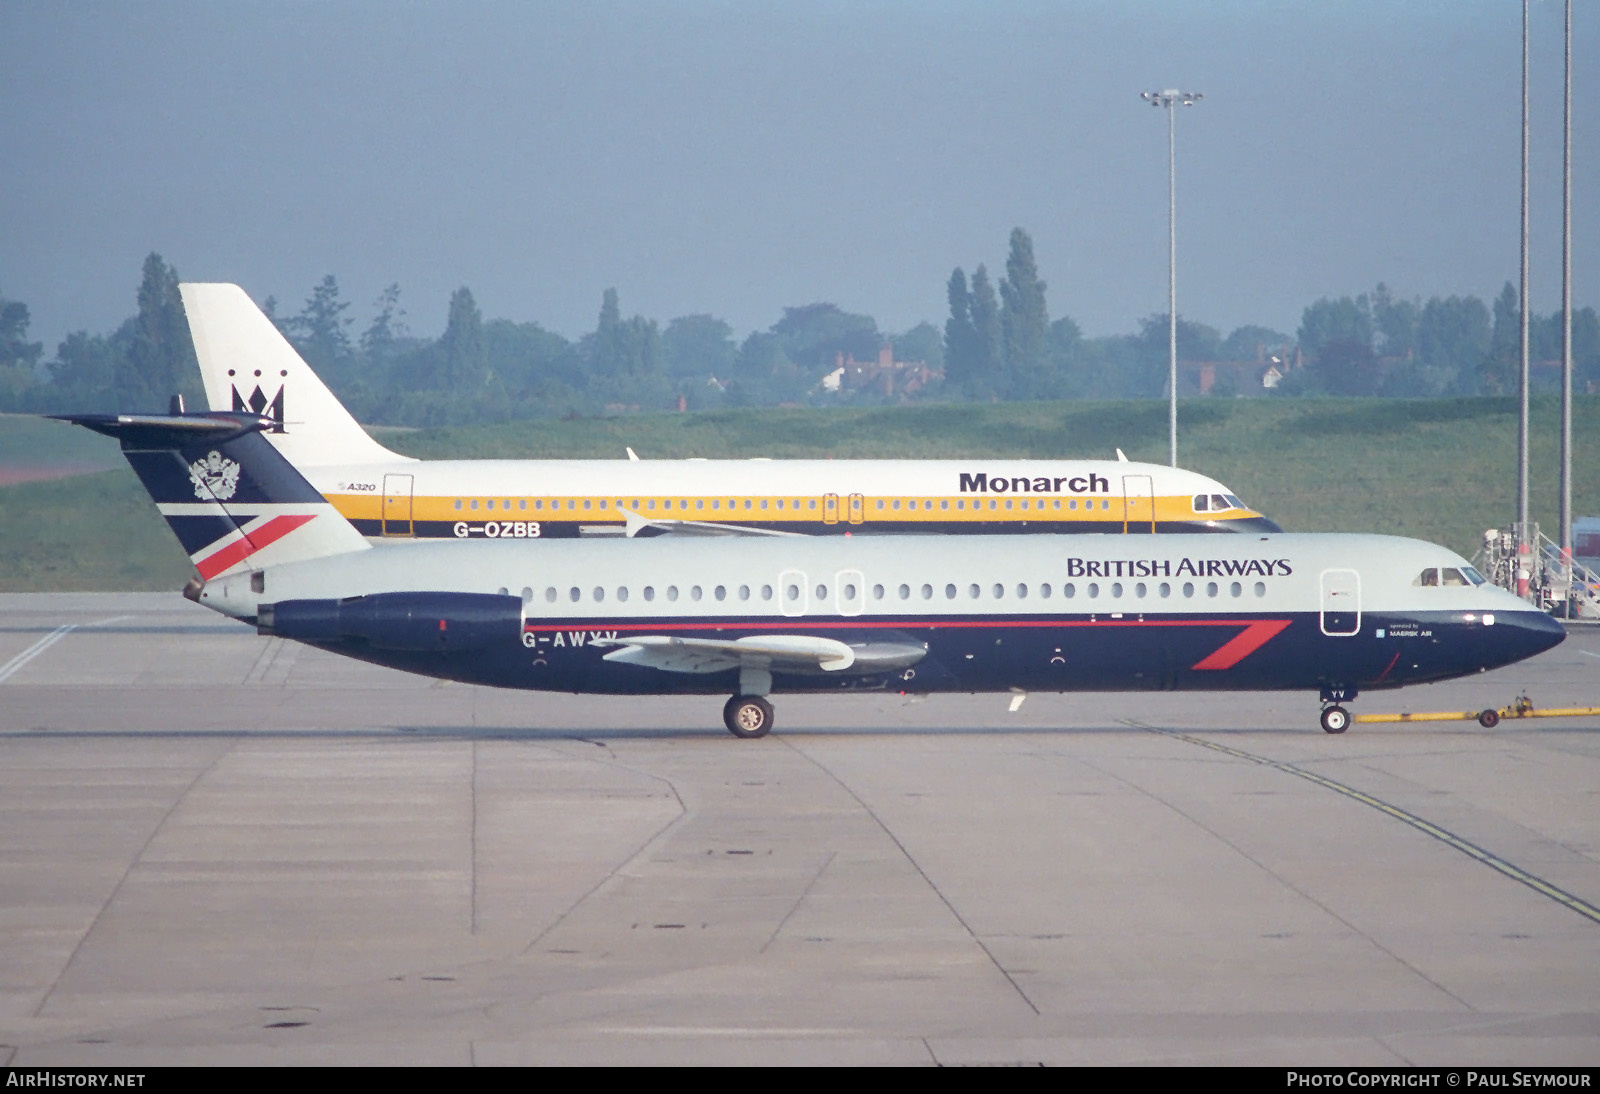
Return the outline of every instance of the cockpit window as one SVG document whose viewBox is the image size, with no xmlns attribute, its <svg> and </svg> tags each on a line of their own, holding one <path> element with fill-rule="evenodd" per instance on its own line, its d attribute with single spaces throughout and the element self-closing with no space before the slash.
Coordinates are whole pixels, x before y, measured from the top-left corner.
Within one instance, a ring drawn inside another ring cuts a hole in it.
<svg viewBox="0 0 1600 1094">
<path fill-rule="evenodd" d="M 1445 568 L 1429 568 L 1422 571 L 1414 584 L 1423 587 L 1449 586 L 1460 587 L 1483 584 L 1485 580 L 1471 567 L 1459 568 L 1447 567 Z"/>
<path fill-rule="evenodd" d="M 1231 494 L 1202 494 L 1193 496 L 1193 508 L 1195 512 L 1220 512 L 1231 509 L 1243 509 L 1247 508 L 1239 498 Z"/>
</svg>

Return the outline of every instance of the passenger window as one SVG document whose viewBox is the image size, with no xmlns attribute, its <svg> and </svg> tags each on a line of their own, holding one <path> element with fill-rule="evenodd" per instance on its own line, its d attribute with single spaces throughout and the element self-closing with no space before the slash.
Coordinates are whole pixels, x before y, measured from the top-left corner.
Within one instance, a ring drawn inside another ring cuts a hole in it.
<svg viewBox="0 0 1600 1094">
<path fill-rule="evenodd" d="M 1183 586 L 1183 595 L 1187 598 L 1192 598 L 1194 595 L 1194 584 L 1187 582 Z"/>
<path fill-rule="evenodd" d="M 827 586 L 819 584 L 816 588 L 816 598 L 820 601 L 825 601 L 828 595 Z"/>
<path fill-rule="evenodd" d="M 524 603 L 531 603 L 533 596 L 533 590 L 529 587 L 524 587 L 521 591 L 521 598 Z"/>
<path fill-rule="evenodd" d="M 931 599 L 933 595 L 933 589 L 931 585 L 926 583 L 921 586 L 921 594 L 923 599 L 926 600 Z"/>
<path fill-rule="evenodd" d="M 751 591 L 749 585 L 741 585 L 739 588 L 739 599 L 742 601 L 749 601 Z"/>
<path fill-rule="evenodd" d="M 940 510 L 948 510 L 948 499 L 940 499 Z"/>
<path fill-rule="evenodd" d="M 601 499 L 599 502 L 599 508 L 603 510 L 608 508 L 608 503 L 607 499 Z"/>
<path fill-rule="evenodd" d="M 1264 597 L 1266 592 L 1266 587 L 1264 582 L 1257 582 L 1254 586 L 1254 595 L 1259 598 Z"/>
<path fill-rule="evenodd" d="M 1238 582 L 1233 582 L 1230 586 L 1230 595 L 1236 598 L 1242 596 L 1242 585 Z"/>
<path fill-rule="evenodd" d="M 909 586 L 905 584 L 901 584 L 898 589 L 899 598 L 903 600 L 909 599 L 910 594 L 910 590 Z"/>
<path fill-rule="evenodd" d="M 716 511 L 719 507 L 719 499 L 713 499 L 711 503 L 711 508 Z"/>
<path fill-rule="evenodd" d="M 1028 585 L 1019 583 L 1016 590 L 1016 594 L 1018 598 L 1025 599 L 1028 594 Z"/>
<path fill-rule="evenodd" d="M 457 498 L 459 499 L 455 499 L 454 507 L 457 511 L 461 510 L 463 506 L 462 499 Z"/>
<path fill-rule="evenodd" d="M 596 602 L 600 602 L 604 600 L 605 593 L 603 588 L 597 586 L 593 591 L 593 597 Z"/>
<path fill-rule="evenodd" d="M 495 507 L 495 503 L 493 499 L 489 499 L 486 503 L 486 508 L 492 511 Z"/>
<path fill-rule="evenodd" d="M 691 587 L 690 594 L 693 601 L 698 602 L 702 597 L 702 590 L 700 586 L 696 585 Z"/>
<path fill-rule="evenodd" d="M 1075 598 L 1076 592 L 1075 584 L 1070 582 L 1063 585 L 1063 595 L 1065 599 L 1071 599 Z"/>
<path fill-rule="evenodd" d="M 695 499 L 695 508 L 698 510 L 703 509 L 704 504 L 703 499 Z"/>
<path fill-rule="evenodd" d="M 856 587 L 852 584 L 848 583 L 843 587 L 843 596 L 846 601 L 852 602 L 856 599 L 857 593 Z"/>
<path fill-rule="evenodd" d="M 894 499 L 891 504 L 892 510 L 899 510 L 900 506 L 900 499 Z"/>
<path fill-rule="evenodd" d="M 571 587 L 569 591 L 569 597 L 572 602 L 578 602 L 582 593 L 578 587 Z"/>
<path fill-rule="evenodd" d="M 1111 595 L 1115 598 L 1121 598 L 1123 594 L 1123 587 L 1120 582 L 1112 583 L 1111 590 Z"/>
<path fill-rule="evenodd" d="M 1208 597 L 1216 597 L 1219 592 L 1219 585 L 1215 582 L 1208 582 L 1206 590 Z"/>
<path fill-rule="evenodd" d="M 519 511 L 525 511 L 527 508 L 527 499 L 519 499 Z"/>
<path fill-rule="evenodd" d="M 583 501 L 583 509 L 588 511 L 591 507 L 591 499 L 585 498 Z"/>
<path fill-rule="evenodd" d="M 719 585 L 714 588 L 713 594 L 715 599 L 720 602 L 724 600 L 726 596 L 726 590 L 724 586 Z"/>
<path fill-rule="evenodd" d="M 1002 584 L 996 583 L 993 587 L 992 594 L 997 599 L 1002 599 L 1004 595 L 1004 588 Z"/>
<path fill-rule="evenodd" d="M 784 509 L 784 502 L 781 498 L 776 501 L 776 509 L 780 510 Z"/>
<path fill-rule="evenodd" d="M 947 599 L 955 599 L 957 595 L 957 587 L 953 584 L 947 584 L 945 588 L 945 594 Z"/>
<path fill-rule="evenodd" d="M 648 602 L 653 601 L 655 593 L 653 586 L 646 586 L 643 590 L 643 597 Z"/>
<path fill-rule="evenodd" d="M 629 597 L 629 592 L 628 587 L 624 586 L 617 589 L 617 599 L 621 602 L 626 602 Z"/>
<path fill-rule="evenodd" d="M 1098 583 L 1090 582 L 1087 587 L 1087 594 L 1089 598 L 1094 599 L 1098 598 L 1100 590 Z"/>
<path fill-rule="evenodd" d="M 874 599 L 880 600 L 884 598 L 885 592 L 884 586 L 880 584 L 875 584 L 873 588 L 873 595 Z"/>
<path fill-rule="evenodd" d="M 792 602 L 798 601 L 800 594 L 799 586 L 790 583 L 786 590 L 787 599 Z"/>
<path fill-rule="evenodd" d="M 982 593 L 979 585 L 974 583 L 969 586 L 969 595 L 971 599 L 978 599 Z"/>
<path fill-rule="evenodd" d="M 1069 511 L 1077 510 L 1078 506 L 1077 499 L 1068 499 L 1068 503 L 1067 507 Z"/>
<path fill-rule="evenodd" d="M 553 587 L 548 587 L 545 591 L 545 600 L 549 603 L 554 603 L 557 598 L 557 590 Z"/>
<path fill-rule="evenodd" d="M 1144 598 L 1147 594 L 1147 587 L 1145 583 L 1140 582 L 1135 584 L 1135 596 L 1138 598 Z"/>
<path fill-rule="evenodd" d="M 765 601 L 770 601 L 773 597 L 773 588 L 769 585 L 763 585 L 761 592 L 762 599 Z"/>
<path fill-rule="evenodd" d="M 1047 599 L 1052 596 L 1052 588 L 1049 583 L 1045 583 L 1040 586 L 1040 597 Z"/>
<path fill-rule="evenodd" d="M 470 503 L 470 510 L 478 510 L 478 499 L 472 499 Z"/>
<path fill-rule="evenodd" d="M 666 597 L 669 602 L 675 602 L 678 598 L 678 591 L 677 586 L 673 585 L 667 587 L 666 593 Z"/>
<path fill-rule="evenodd" d="M 1171 587 L 1170 583 L 1164 582 L 1159 584 L 1158 591 L 1160 598 L 1169 598 L 1171 594 Z"/>
</svg>

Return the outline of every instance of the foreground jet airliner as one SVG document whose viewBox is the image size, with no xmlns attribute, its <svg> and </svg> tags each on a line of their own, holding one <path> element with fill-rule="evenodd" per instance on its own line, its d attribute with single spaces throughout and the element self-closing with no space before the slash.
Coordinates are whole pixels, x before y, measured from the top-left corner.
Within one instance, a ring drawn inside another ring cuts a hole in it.
<svg viewBox="0 0 1600 1094">
<path fill-rule="evenodd" d="M 419 461 L 393 453 L 371 439 L 265 316 L 236 284 L 188 284 L 181 290 L 211 410 L 254 413 L 275 419 L 269 439 L 356 528 L 371 538 L 554 538 L 676 533 L 816 534 L 857 532 L 1021 533 L 1277 532 L 1279 528 L 1212 479 L 1180 469 L 1125 461 L 1049 460 L 457 460 Z"/>
<path fill-rule="evenodd" d="M 1440 547 L 1410 539 L 1361 535 L 1025 536 L 1004 542 L 973 536 L 782 537 L 421 544 L 405 550 L 376 550 L 263 438 L 273 419 L 217 413 L 157 416 L 79 415 L 65 419 L 114 437 L 198 569 L 185 595 L 259 630 L 375 663 L 445 679 L 525 689 L 618 694 L 728 694 L 724 723 L 738 737 L 760 737 L 773 725 L 769 693 L 885 689 L 901 691 L 1315 690 L 1323 699 L 1322 728 L 1342 733 L 1356 692 L 1446 679 L 1518 661 L 1552 647 L 1565 637 L 1561 624 L 1480 578 L 1463 559 Z"/>
</svg>

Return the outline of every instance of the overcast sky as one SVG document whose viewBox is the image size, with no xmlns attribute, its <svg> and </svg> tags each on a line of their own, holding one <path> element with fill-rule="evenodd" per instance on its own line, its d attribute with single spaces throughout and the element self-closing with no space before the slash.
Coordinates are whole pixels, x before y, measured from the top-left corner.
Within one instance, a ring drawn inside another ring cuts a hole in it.
<svg viewBox="0 0 1600 1094">
<path fill-rule="evenodd" d="M 28 303 L 48 356 L 68 330 L 107 331 L 131 313 L 142 258 L 157 250 L 188 280 L 232 281 L 294 313 L 324 274 L 338 276 L 360 330 L 383 286 L 397 281 L 415 333 L 438 334 L 452 290 L 467 284 L 487 316 L 536 321 L 571 338 L 593 329 L 604 288 L 618 288 L 624 312 L 658 319 L 709 311 L 744 333 L 771 325 L 787 307 L 826 299 L 894 330 L 946 318 L 944 284 L 953 266 L 1002 272 L 1011 228 L 1032 233 L 1052 318 L 1070 314 L 1089 334 L 1124 333 L 1166 306 L 1166 118 L 1138 93 L 1171 86 L 1206 96 L 1178 120 L 1179 313 L 1223 329 L 1254 322 L 1293 332 L 1306 303 L 1387 282 L 1398 295 L 1494 294 L 1518 273 L 1520 6 L 1515 0 L 976 2 L 382 2 L 0 0 L 0 294 Z M 1559 306 L 1561 4 L 1534 0 L 1534 308 Z M 1577 4 L 1575 299 L 1598 304 L 1600 9 Z"/>
</svg>

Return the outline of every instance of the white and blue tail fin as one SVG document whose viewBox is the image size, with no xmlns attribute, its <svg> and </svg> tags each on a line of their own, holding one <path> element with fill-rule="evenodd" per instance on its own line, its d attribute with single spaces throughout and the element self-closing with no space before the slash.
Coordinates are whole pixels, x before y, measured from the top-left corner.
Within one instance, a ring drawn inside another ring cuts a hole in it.
<svg viewBox="0 0 1600 1094">
<path fill-rule="evenodd" d="M 272 445 L 297 467 L 405 462 L 410 460 L 383 447 L 368 435 L 287 340 L 238 285 L 185 283 L 180 289 L 211 411 L 247 413 L 274 419 L 269 436 Z"/>
<path fill-rule="evenodd" d="M 205 582 L 236 573 L 370 548 L 366 540 L 263 436 L 274 420 L 252 414 L 62 415 L 57 417 L 120 440 L 122 451 Z"/>
</svg>

